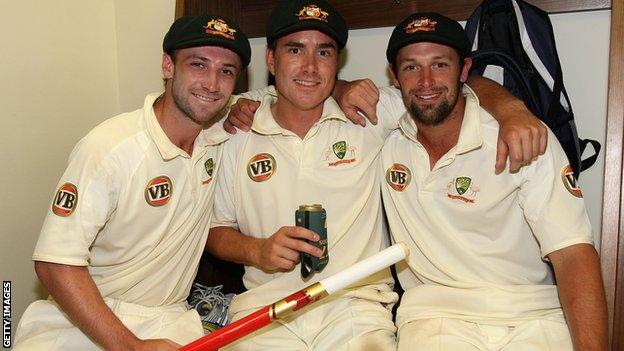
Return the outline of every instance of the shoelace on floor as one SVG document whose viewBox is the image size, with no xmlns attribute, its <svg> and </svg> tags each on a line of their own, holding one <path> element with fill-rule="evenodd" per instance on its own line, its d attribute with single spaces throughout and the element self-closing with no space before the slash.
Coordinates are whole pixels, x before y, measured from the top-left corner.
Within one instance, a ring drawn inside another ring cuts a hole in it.
<svg viewBox="0 0 624 351">
<path fill-rule="evenodd" d="M 198 283 L 194 283 L 189 300 L 189 307 L 197 310 L 201 318 L 205 330 L 210 332 L 220 328 L 226 325 L 228 321 L 227 312 L 231 301 L 236 295 L 232 293 L 226 294 L 221 293 L 223 286 L 208 287 Z"/>
</svg>

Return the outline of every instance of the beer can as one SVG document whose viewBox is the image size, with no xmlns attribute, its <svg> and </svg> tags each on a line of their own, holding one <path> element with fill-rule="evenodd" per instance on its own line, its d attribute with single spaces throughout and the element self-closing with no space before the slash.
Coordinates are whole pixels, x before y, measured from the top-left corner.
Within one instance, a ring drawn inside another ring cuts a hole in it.
<svg viewBox="0 0 624 351">
<path fill-rule="evenodd" d="M 323 251 L 323 256 L 319 258 L 302 252 L 300 256 L 301 266 L 301 273 L 303 278 L 307 278 L 314 272 L 319 272 L 323 270 L 327 264 L 329 259 L 327 244 L 326 210 L 319 204 L 314 204 L 312 205 L 300 205 L 298 209 L 295 213 L 295 221 L 297 226 L 300 226 L 315 232 L 319 235 L 320 239 L 316 242 L 309 241 L 309 243 L 319 248 Z"/>
</svg>

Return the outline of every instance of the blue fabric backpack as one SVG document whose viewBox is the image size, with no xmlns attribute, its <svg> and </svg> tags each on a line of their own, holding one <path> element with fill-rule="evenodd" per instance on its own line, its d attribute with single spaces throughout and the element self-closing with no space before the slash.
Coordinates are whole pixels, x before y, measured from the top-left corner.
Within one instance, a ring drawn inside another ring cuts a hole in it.
<svg viewBox="0 0 624 351">
<path fill-rule="evenodd" d="M 577 177 L 584 170 L 590 167 L 596 162 L 601 146 L 597 141 L 588 139 L 579 139 L 569 98 L 564 86 L 562 72 L 556 49 L 552 25 L 546 12 L 521 0 L 485 0 L 472 14 L 468 20 L 465 28 L 468 36 L 473 45 L 471 74 L 478 74 L 496 81 L 508 89 L 513 94 L 525 102 L 526 106 L 552 130 L 561 144 Z M 588 144 L 594 148 L 593 155 L 581 160 L 583 152 Z"/>
</svg>

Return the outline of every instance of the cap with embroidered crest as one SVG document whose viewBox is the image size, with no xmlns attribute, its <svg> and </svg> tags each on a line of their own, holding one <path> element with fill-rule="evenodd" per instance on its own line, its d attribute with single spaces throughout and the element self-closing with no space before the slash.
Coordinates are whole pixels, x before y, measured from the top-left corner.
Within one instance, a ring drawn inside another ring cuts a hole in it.
<svg viewBox="0 0 624 351">
<path fill-rule="evenodd" d="M 341 15 L 327 2 L 322 0 L 308 0 L 304 1 L 298 0 L 286 0 L 279 2 L 271 12 L 267 25 L 267 42 L 271 42 L 276 39 L 285 35 L 304 30 L 317 30 L 333 38 L 337 43 L 340 50 L 346 45 L 348 37 L 348 29 L 345 21 Z"/>
<path fill-rule="evenodd" d="M 202 46 L 220 46 L 231 50 L 239 55 L 245 68 L 249 63 L 251 56 L 251 51 L 250 44 L 246 36 L 234 22 L 226 17 L 205 13 L 194 16 L 185 16 L 178 19 L 174 22 L 165 36 L 163 42 L 163 52 L 171 54 L 174 50 Z"/>
<path fill-rule="evenodd" d="M 386 55 L 389 63 L 393 63 L 398 51 L 405 46 L 418 42 L 432 42 L 450 46 L 456 49 L 461 55 L 465 56 L 471 52 L 471 44 L 462 26 L 456 21 L 437 13 L 416 13 L 409 16 L 398 25 L 394 29 L 388 44 Z"/>
</svg>

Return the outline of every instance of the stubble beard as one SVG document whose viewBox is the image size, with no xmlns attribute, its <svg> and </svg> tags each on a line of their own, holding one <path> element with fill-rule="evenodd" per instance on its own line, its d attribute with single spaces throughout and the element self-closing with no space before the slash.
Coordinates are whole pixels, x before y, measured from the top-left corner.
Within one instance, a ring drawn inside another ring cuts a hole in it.
<svg viewBox="0 0 624 351">
<path fill-rule="evenodd" d="M 413 119 L 427 126 L 434 126 L 438 125 L 447 119 L 455 106 L 462 86 L 458 84 L 454 92 L 449 99 L 443 98 L 438 105 L 426 105 L 423 107 L 419 106 L 414 100 L 410 100 L 408 110 Z M 416 92 L 413 89 L 408 96 L 415 96 Z"/>
<path fill-rule="evenodd" d="M 172 92 L 173 100 L 176 106 L 192 121 L 197 124 L 203 125 L 212 119 L 212 116 L 207 114 L 205 115 L 200 115 L 193 110 L 189 102 L 189 97 L 183 95 L 182 89 L 176 88 L 176 82 L 174 78 L 172 78 Z"/>
</svg>

